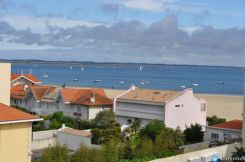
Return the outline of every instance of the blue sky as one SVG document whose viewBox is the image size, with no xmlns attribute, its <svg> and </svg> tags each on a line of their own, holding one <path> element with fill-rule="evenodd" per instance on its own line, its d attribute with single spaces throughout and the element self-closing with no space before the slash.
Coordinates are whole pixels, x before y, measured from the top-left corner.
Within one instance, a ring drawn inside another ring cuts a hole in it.
<svg viewBox="0 0 245 162">
<path fill-rule="evenodd" d="M 244 66 L 245 58 L 245 0 L 239 0 L 234 1 L 226 0 L 68 0 L 0 0 L 0 58 L 5 59 L 32 59 L 55 60 L 95 61 L 100 62 L 142 62 L 153 63 L 186 64 L 225 65 L 240 66 Z"/>
</svg>

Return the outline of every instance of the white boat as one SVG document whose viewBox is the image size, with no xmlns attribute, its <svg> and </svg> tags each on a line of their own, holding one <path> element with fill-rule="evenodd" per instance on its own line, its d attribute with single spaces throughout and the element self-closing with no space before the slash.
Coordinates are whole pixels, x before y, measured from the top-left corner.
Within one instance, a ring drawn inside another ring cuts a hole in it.
<svg viewBox="0 0 245 162">
<path fill-rule="evenodd" d="M 71 65 L 70 67 L 71 71 L 73 68 Z"/>
<path fill-rule="evenodd" d="M 199 86 L 199 84 L 195 83 L 194 82 L 193 86 Z"/>
<path fill-rule="evenodd" d="M 84 70 L 82 66 L 81 69 L 82 72 Z"/>
<path fill-rule="evenodd" d="M 45 78 L 47 78 L 50 77 L 46 74 L 42 76 Z"/>
<path fill-rule="evenodd" d="M 92 82 L 101 82 L 103 80 L 95 80 Z"/>
<path fill-rule="evenodd" d="M 183 89 L 187 87 L 185 85 L 181 85 L 183 86 L 180 86 L 180 88 L 184 88 Z"/>
<path fill-rule="evenodd" d="M 140 84 L 144 85 L 146 83 L 144 82 L 140 82 Z"/>
<path fill-rule="evenodd" d="M 141 72 L 143 70 L 143 66 L 140 66 L 139 69 Z"/>
<path fill-rule="evenodd" d="M 76 78 L 74 78 L 73 81 L 78 81 L 78 79 Z"/>
<path fill-rule="evenodd" d="M 123 81 L 122 81 L 118 81 L 122 84 L 126 83 Z"/>
</svg>

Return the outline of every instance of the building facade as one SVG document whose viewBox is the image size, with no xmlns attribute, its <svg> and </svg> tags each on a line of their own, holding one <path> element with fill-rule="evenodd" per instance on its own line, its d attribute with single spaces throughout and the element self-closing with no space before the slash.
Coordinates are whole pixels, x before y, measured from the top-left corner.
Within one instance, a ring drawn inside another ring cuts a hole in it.
<svg viewBox="0 0 245 162">
<path fill-rule="evenodd" d="M 204 138 L 205 141 L 224 141 L 235 140 L 233 139 L 238 140 L 242 138 L 242 120 L 231 120 L 233 121 L 228 121 L 228 122 L 206 127 L 206 130 Z"/>
<path fill-rule="evenodd" d="M 53 113 L 57 111 L 62 111 L 66 115 L 84 120 L 94 119 L 97 113 L 105 109 L 112 109 L 112 100 L 107 97 L 103 89 L 86 89 L 64 88 L 47 86 L 39 85 L 34 85 L 27 87 L 24 85 L 18 85 L 11 88 L 11 105 L 24 107 L 31 111 L 41 115 L 48 115 Z"/>
<path fill-rule="evenodd" d="M 183 130 L 189 125 L 197 123 L 203 126 L 206 126 L 207 102 L 194 96 L 192 89 L 187 89 L 181 92 L 160 90 L 140 89 L 133 86 L 131 89 L 119 96 L 114 99 L 114 110 L 116 114 L 118 122 L 122 125 L 124 124 L 128 124 L 136 119 L 140 119 L 142 124 L 145 125 L 148 121 L 156 119 L 163 121 L 167 127 L 174 128 L 178 127 Z"/>
<path fill-rule="evenodd" d="M 32 127 L 32 122 L 43 120 L 39 118 L 39 117 L 22 112 L 9 106 L 10 102 L 10 82 L 11 64 L 4 64 L 0 63 L 0 70 L 1 74 L 0 81 L 0 134 L 0 161 L 3 162 L 31 162 L 31 157 L 32 151 L 31 153 Z"/>
</svg>

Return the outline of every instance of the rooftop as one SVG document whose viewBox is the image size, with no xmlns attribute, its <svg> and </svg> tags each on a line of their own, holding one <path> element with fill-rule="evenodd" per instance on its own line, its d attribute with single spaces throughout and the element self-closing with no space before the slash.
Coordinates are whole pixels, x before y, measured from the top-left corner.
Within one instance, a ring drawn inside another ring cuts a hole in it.
<svg viewBox="0 0 245 162">
<path fill-rule="evenodd" d="M 227 129 L 231 129 L 242 130 L 242 120 L 238 120 L 237 119 L 223 123 L 215 125 L 210 126 L 212 127 L 220 128 Z"/>
<path fill-rule="evenodd" d="M 98 88 L 86 89 L 79 89 L 63 88 L 65 89 L 61 89 L 61 94 L 65 102 L 73 104 L 84 105 L 88 106 L 105 105 L 112 105 L 112 100 L 107 97 L 103 89 Z M 94 96 L 94 102 L 91 101 L 91 97 L 92 99 Z"/>
<path fill-rule="evenodd" d="M 146 89 L 136 88 L 136 89 L 129 92 L 120 97 L 119 98 L 119 99 L 136 100 L 142 101 L 157 102 L 165 102 L 181 93 L 176 91 L 162 90 L 156 90 Z"/>
<path fill-rule="evenodd" d="M 41 83 L 41 81 L 35 76 L 31 74 L 11 74 L 11 82 L 19 78 L 23 77 L 36 84 Z"/>
<path fill-rule="evenodd" d="M 14 123 L 23 122 L 30 121 L 28 122 L 42 120 L 37 116 L 35 116 L 21 111 L 6 105 L 0 103 L 0 124 L 9 123 Z"/>
<path fill-rule="evenodd" d="M 90 137 L 91 135 L 91 133 L 86 131 L 73 129 L 71 128 L 66 127 L 66 128 L 61 129 L 61 131 L 59 132 L 61 132 L 73 135 L 79 136 Z"/>
</svg>

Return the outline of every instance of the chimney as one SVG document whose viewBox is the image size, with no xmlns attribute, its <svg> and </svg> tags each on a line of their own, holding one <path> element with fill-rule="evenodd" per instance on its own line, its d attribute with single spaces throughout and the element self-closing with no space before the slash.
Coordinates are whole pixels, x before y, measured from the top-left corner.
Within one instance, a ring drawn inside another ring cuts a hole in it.
<svg viewBox="0 0 245 162">
<path fill-rule="evenodd" d="M 244 86 L 243 101 L 243 115 L 242 113 L 243 121 L 242 136 L 242 146 L 245 147 L 245 68 L 243 69 L 244 71 Z"/>
<path fill-rule="evenodd" d="M 92 103 L 95 103 L 96 101 L 95 95 L 97 95 L 93 92 L 90 94 L 92 95 L 90 99 L 91 104 Z"/>
<path fill-rule="evenodd" d="M 1 74 L 0 79 L 0 103 L 2 103 L 6 105 L 10 106 L 10 87 L 11 71 L 11 64 L 9 63 L 0 63 L 0 76 Z"/>
<path fill-rule="evenodd" d="M 25 91 L 30 87 L 28 85 L 24 85 L 24 91 Z"/>
</svg>

